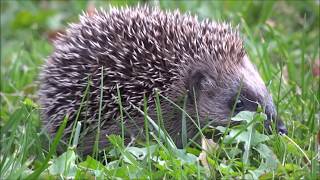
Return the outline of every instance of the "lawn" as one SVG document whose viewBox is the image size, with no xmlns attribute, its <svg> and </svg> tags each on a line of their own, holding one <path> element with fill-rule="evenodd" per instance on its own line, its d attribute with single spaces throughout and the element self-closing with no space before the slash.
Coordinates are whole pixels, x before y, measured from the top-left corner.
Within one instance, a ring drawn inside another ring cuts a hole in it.
<svg viewBox="0 0 320 180">
<path fill-rule="evenodd" d="M 220 140 L 207 147 L 195 143 L 183 149 L 178 149 L 170 142 L 157 133 L 146 131 L 147 142 L 124 146 L 121 136 L 111 135 L 108 138 L 112 145 L 102 152 L 85 157 L 79 156 L 76 149 L 80 126 L 75 127 L 74 138 L 69 147 L 64 153 L 57 155 L 56 151 L 63 128 L 63 124 L 53 141 L 49 141 L 48 136 L 41 127 L 40 110 L 37 98 L 37 89 L 39 88 L 38 75 L 42 65 L 53 50 L 52 42 L 57 36 L 58 32 L 63 32 L 69 22 L 78 22 L 78 15 L 85 11 L 92 11 L 93 7 L 126 6 L 134 6 L 138 2 L 134 0 L 120 1 L 116 0 L 104 1 L 84 1 L 80 0 L 66 1 L 16 1 L 2 0 L 1 5 L 1 42 L 0 123 L 1 131 L 0 178 L 5 179 L 118 179 L 276 179 L 319 179 L 320 143 L 320 99 L 319 14 L 320 4 L 317 0 L 299 1 L 195 1 L 143 1 L 139 4 L 147 3 L 168 10 L 178 9 L 182 12 L 190 12 L 197 15 L 200 19 L 208 18 L 213 20 L 230 22 L 234 26 L 239 25 L 239 30 L 244 39 L 246 50 L 251 60 L 256 66 L 273 97 L 278 113 L 288 128 L 288 135 L 264 134 L 260 127 L 266 116 L 260 112 L 252 113 L 243 111 L 232 120 L 243 121 L 241 125 L 229 128 L 219 127 L 214 129 L 224 134 Z"/>
</svg>

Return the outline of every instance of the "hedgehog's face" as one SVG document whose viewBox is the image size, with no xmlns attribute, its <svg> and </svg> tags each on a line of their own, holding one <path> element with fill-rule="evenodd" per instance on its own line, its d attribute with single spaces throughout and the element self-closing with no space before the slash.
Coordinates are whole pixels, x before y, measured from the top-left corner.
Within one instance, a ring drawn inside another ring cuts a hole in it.
<svg viewBox="0 0 320 180">
<path fill-rule="evenodd" d="M 189 96 L 195 97 L 200 118 L 206 120 L 210 120 L 213 126 L 222 125 L 227 125 L 229 122 L 230 116 L 233 116 L 241 111 L 256 111 L 259 105 L 264 109 L 268 118 L 265 123 L 265 127 L 270 130 L 272 119 L 276 119 L 276 110 L 271 96 L 268 92 L 260 76 L 249 60 L 246 57 L 243 62 L 243 66 L 237 70 L 238 74 L 228 75 L 218 75 L 205 68 L 196 70 L 190 73 L 189 92 L 194 92 Z M 287 133 L 286 128 L 281 120 L 278 118 L 276 125 L 278 132 L 283 133 Z"/>
</svg>

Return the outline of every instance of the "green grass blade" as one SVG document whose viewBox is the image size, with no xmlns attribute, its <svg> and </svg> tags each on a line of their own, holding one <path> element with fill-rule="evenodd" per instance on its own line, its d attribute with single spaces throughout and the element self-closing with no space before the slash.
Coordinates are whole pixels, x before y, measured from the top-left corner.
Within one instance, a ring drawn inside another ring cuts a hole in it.
<svg viewBox="0 0 320 180">
<path fill-rule="evenodd" d="M 58 146 L 60 140 L 63 135 L 64 131 L 65 128 L 68 120 L 68 115 L 66 115 L 56 134 L 52 144 L 51 144 L 49 152 L 47 155 L 46 159 L 43 161 L 42 165 L 26 178 L 28 180 L 30 180 L 37 179 L 39 176 L 49 165 L 48 162 L 49 164 L 50 159 L 54 153 L 55 153 Z"/>
</svg>

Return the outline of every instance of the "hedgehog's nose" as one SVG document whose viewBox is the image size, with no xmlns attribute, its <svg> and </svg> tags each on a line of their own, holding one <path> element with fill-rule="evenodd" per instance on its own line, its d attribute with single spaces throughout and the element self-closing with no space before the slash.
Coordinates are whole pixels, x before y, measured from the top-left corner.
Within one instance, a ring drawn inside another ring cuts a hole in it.
<svg viewBox="0 0 320 180">
<path fill-rule="evenodd" d="M 281 119 L 279 118 L 277 118 L 276 123 L 276 129 L 279 134 L 283 134 L 287 135 L 288 133 L 288 131 L 285 125 Z"/>
<path fill-rule="evenodd" d="M 275 129 L 276 127 L 276 132 L 280 134 L 280 135 L 285 134 L 287 135 L 288 133 L 288 131 L 285 125 L 281 119 L 279 117 L 278 119 L 277 117 L 276 121 L 275 125 L 276 123 Z M 272 121 L 269 119 L 267 120 L 266 120 L 264 124 L 265 128 L 270 135 L 272 132 L 272 124 L 271 126 Z"/>
</svg>

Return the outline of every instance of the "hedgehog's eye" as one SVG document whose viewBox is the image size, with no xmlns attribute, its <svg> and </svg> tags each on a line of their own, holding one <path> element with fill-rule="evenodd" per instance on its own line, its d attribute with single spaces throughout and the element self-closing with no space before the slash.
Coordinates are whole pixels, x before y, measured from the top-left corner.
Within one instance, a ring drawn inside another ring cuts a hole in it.
<svg viewBox="0 0 320 180">
<path fill-rule="evenodd" d="M 240 111 L 244 110 L 244 102 L 240 99 L 239 98 L 236 102 L 235 107 L 235 111 Z"/>
</svg>

